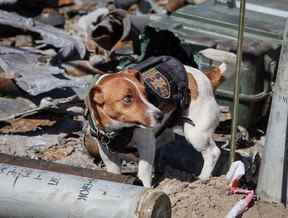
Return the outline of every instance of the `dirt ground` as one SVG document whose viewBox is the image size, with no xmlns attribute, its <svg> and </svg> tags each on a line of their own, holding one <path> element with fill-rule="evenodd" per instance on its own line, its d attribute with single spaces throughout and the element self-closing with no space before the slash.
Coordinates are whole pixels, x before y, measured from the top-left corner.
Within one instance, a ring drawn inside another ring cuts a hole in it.
<svg viewBox="0 0 288 218">
<path fill-rule="evenodd" d="M 241 199 L 244 195 L 228 195 L 228 186 L 224 176 L 211 178 L 207 183 L 200 182 L 199 180 L 194 180 L 192 175 L 174 169 L 168 168 L 165 171 L 164 179 L 160 182 L 157 188 L 168 194 L 171 200 L 172 206 L 172 218 L 224 218 L 228 212 L 237 201 Z M 279 205 L 257 201 L 251 208 L 243 214 L 243 218 L 288 218 L 288 210 Z"/>
</svg>

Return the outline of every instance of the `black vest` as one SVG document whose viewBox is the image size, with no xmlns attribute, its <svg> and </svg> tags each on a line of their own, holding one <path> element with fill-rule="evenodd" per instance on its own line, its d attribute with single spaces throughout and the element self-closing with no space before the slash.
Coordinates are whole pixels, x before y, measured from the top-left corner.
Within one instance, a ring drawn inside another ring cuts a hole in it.
<svg viewBox="0 0 288 218">
<path fill-rule="evenodd" d="M 171 104 L 175 105 L 178 109 L 184 109 L 189 105 L 190 96 L 188 90 L 188 79 L 186 71 L 183 64 L 175 58 L 168 56 L 160 56 L 158 57 L 151 57 L 140 63 L 131 65 L 127 68 L 135 69 L 141 72 L 143 78 L 145 83 L 146 89 L 148 96 L 150 102 L 157 107 L 161 106 L 159 105 Z"/>
</svg>

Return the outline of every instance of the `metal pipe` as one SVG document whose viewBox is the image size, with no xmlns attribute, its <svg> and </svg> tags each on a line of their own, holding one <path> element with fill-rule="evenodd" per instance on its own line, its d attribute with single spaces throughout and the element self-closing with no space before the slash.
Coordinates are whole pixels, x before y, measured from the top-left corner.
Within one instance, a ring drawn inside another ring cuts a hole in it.
<svg viewBox="0 0 288 218">
<path fill-rule="evenodd" d="M 143 187 L 94 179 L 59 173 L 35 169 L 0 163 L 0 217 L 26 218 L 39 217 L 44 218 L 59 217 L 63 218 L 67 217 L 88 218 L 150 218 L 171 217 L 171 206 L 169 198 L 166 194 L 152 189 L 146 189 Z"/>
<path fill-rule="evenodd" d="M 273 90 L 273 94 L 266 137 L 262 161 L 259 173 L 259 177 L 257 187 L 257 195 L 261 200 L 280 203 L 287 204 L 288 194 L 287 192 L 288 188 L 288 136 L 288 19 L 287 19 L 283 35 L 281 52 L 276 80 Z"/>
<path fill-rule="evenodd" d="M 239 101 L 245 103 L 259 102 L 264 100 L 269 96 L 271 96 L 272 92 L 271 90 L 270 92 L 270 86 L 268 81 L 264 81 L 264 88 L 262 92 L 255 94 L 246 94 L 240 93 L 239 96 Z M 232 91 L 228 90 L 220 89 L 220 88 L 215 91 L 216 96 L 223 97 L 223 98 L 232 99 L 234 98 L 234 94 Z"/>
<path fill-rule="evenodd" d="M 287 207 L 287 199 L 288 191 L 287 193 L 288 187 L 288 140 L 286 140 L 285 143 L 284 150 L 283 167 L 282 185 L 281 192 L 281 202 L 285 205 L 283 206 Z M 286 123 L 287 123 L 286 130 L 286 138 L 288 135 L 288 117 Z"/>
<path fill-rule="evenodd" d="M 115 182 L 130 184 L 135 184 L 138 182 L 136 178 L 131 176 L 124 175 L 120 175 L 109 173 L 103 170 L 94 170 L 85 168 L 75 167 L 67 165 L 49 162 L 48 161 L 28 159 L 21 157 L 17 157 L 5 154 L 0 153 L 0 163 L 4 163 L 14 165 L 30 168 L 35 169 L 44 170 L 61 173 L 79 176 L 86 177 L 94 179 L 100 179 L 107 180 Z"/>
<path fill-rule="evenodd" d="M 230 159 L 230 163 L 234 162 L 235 156 L 236 142 L 236 138 L 238 119 L 239 98 L 240 75 L 242 58 L 242 48 L 244 35 L 245 21 L 245 10 L 246 0 L 241 0 L 240 9 L 239 21 L 238 38 L 236 66 L 235 80 L 234 87 L 234 91 L 233 112 L 232 128 L 231 133 L 231 144 Z"/>
</svg>

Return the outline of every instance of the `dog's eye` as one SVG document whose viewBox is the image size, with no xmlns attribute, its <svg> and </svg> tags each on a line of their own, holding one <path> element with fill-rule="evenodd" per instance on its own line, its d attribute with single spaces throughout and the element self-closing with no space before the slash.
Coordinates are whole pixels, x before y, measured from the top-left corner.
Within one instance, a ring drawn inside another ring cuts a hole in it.
<svg viewBox="0 0 288 218">
<path fill-rule="evenodd" d="M 126 95 L 122 100 L 127 104 L 128 104 L 132 103 L 133 99 L 133 96 L 131 95 Z"/>
</svg>

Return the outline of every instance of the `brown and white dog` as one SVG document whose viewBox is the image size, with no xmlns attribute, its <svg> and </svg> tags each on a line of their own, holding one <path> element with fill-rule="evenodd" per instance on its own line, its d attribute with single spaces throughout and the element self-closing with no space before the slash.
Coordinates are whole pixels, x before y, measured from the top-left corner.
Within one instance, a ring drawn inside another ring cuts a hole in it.
<svg viewBox="0 0 288 218">
<path fill-rule="evenodd" d="M 135 126 L 140 128 L 134 128 L 133 136 L 129 144 L 136 147 L 139 153 L 138 176 L 145 187 L 151 187 L 153 165 L 156 147 L 155 129 L 161 127 L 176 108 L 171 107 L 170 111 L 163 112 L 148 101 L 143 80 L 140 73 L 135 70 L 128 69 L 117 73 L 102 75 L 92 87 L 87 98 L 90 114 L 96 125 L 109 130 L 118 130 L 122 128 Z M 196 126 L 184 122 L 183 129 L 183 133 L 187 141 L 198 151 L 202 154 L 204 161 L 203 168 L 199 177 L 202 180 L 207 180 L 210 176 L 220 155 L 220 150 L 216 145 L 212 137 L 214 131 L 218 124 L 220 111 L 215 99 L 213 90 L 219 85 L 225 76 L 226 64 L 223 63 L 218 67 L 204 73 L 192 67 L 184 66 L 188 76 L 189 89 L 191 98 L 189 106 L 182 114 L 192 120 Z M 120 161 L 117 155 L 113 155 L 109 154 L 109 150 L 98 141 L 98 145 L 86 147 L 91 154 L 98 150 L 102 159 L 106 166 L 108 172 L 120 174 Z"/>
</svg>

